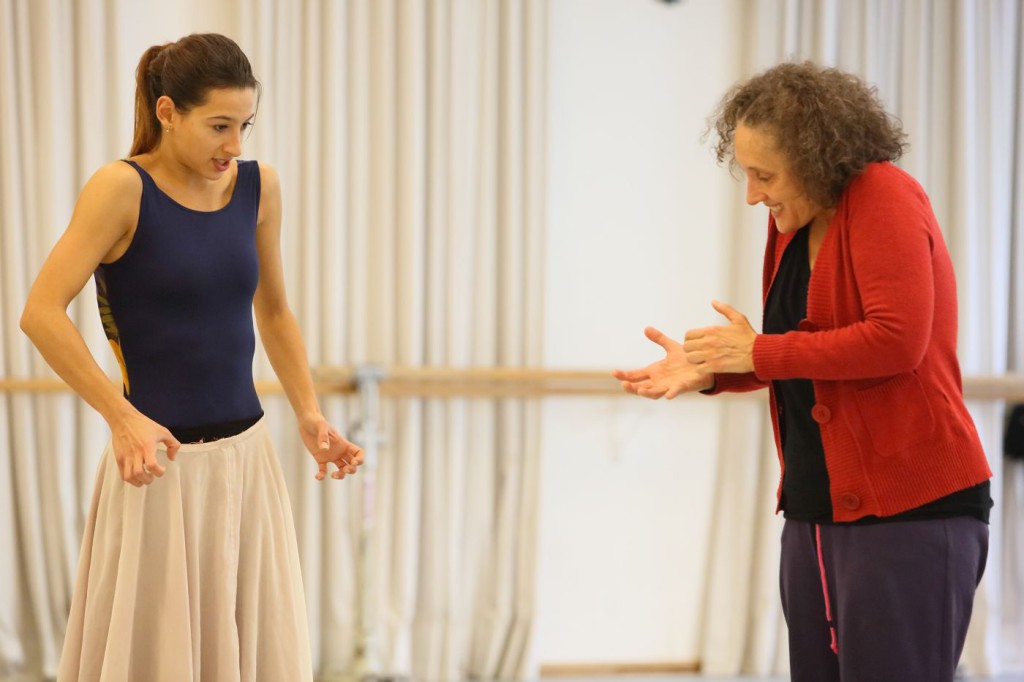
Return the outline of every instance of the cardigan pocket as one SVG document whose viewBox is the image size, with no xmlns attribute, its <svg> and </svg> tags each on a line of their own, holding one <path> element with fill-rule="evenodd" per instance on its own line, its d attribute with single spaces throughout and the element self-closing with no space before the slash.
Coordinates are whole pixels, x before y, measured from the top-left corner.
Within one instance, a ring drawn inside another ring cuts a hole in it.
<svg viewBox="0 0 1024 682">
<path fill-rule="evenodd" d="M 932 439 L 935 431 L 935 417 L 922 383 L 915 372 L 907 372 L 893 377 L 872 387 L 856 391 L 855 396 L 857 408 L 875 451 L 882 456 L 893 456 Z"/>
</svg>

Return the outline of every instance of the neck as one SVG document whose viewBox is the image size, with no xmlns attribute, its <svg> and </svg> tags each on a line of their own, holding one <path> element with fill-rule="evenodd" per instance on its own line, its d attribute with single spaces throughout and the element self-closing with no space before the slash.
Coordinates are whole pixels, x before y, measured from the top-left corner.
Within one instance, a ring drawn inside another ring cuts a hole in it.
<svg viewBox="0 0 1024 682">
<path fill-rule="evenodd" d="M 835 209 L 828 209 L 819 214 L 806 229 L 810 230 L 808 237 L 808 254 L 810 266 L 813 269 L 819 249 L 823 241 L 831 220 L 835 213 Z"/>
</svg>

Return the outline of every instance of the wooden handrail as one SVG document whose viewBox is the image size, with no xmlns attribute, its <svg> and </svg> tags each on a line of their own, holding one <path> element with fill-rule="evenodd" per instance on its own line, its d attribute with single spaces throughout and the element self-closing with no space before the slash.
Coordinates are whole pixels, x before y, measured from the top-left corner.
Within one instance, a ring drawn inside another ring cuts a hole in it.
<svg viewBox="0 0 1024 682">
<path fill-rule="evenodd" d="M 393 367 L 382 370 L 379 386 L 381 396 L 400 397 L 461 397 L 494 398 L 505 397 L 625 395 L 618 383 L 608 372 L 580 370 L 551 370 L 521 367 L 473 368 L 419 367 Z M 964 377 L 964 397 L 973 400 L 995 400 L 1024 401 L 1024 373 L 1000 376 Z M 313 371 L 317 389 L 321 394 L 349 394 L 357 392 L 357 371 L 349 367 L 321 367 Z M 51 393 L 70 391 L 69 387 L 60 379 L 0 379 L 0 393 Z M 284 393 L 277 381 L 261 380 L 255 383 L 258 393 L 270 395 Z"/>
<path fill-rule="evenodd" d="M 24 392 L 35 393 L 53 393 L 70 392 L 71 388 L 66 383 L 59 379 L 0 379 L 0 393 L 20 393 Z M 266 394 L 283 393 L 283 389 L 278 381 L 265 381 L 261 380 L 254 382 L 258 393 Z M 118 383 L 115 379 L 111 377 L 111 383 Z"/>
<path fill-rule="evenodd" d="M 966 399 L 981 400 L 1005 400 L 1013 402 L 1024 402 L 1024 374 L 1009 374 L 1001 376 L 984 376 L 964 377 L 964 391 Z"/>
</svg>

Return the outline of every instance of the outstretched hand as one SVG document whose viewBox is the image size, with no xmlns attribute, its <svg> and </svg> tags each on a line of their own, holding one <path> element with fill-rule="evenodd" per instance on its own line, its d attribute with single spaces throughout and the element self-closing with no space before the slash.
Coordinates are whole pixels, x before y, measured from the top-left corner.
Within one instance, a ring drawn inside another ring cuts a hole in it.
<svg viewBox="0 0 1024 682">
<path fill-rule="evenodd" d="M 329 424 L 323 417 L 318 415 L 300 420 L 300 432 L 304 445 L 317 462 L 318 468 L 315 480 L 323 480 L 328 474 L 328 464 L 334 464 L 336 470 L 331 473 L 331 477 L 337 480 L 344 479 L 347 474 L 355 474 L 358 468 L 364 461 L 363 450 L 346 439 Z"/>
<path fill-rule="evenodd" d="M 712 306 L 729 321 L 727 325 L 709 327 L 688 331 L 682 347 L 687 361 L 696 367 L 698 373 L 703 376 L 708 376 L 718 373 L 745 373 L 754 371 L 753 348 L 757 334 L 745 316 L 727 304 L 712 300 Z"/>
<path fill-rule="evenodd" d="M 669 400 L 685 392 L 710 389 L 714 384 L 714 377 L 700 373 L 697 366 L 688 361 L 683 345 L 667 336 L 653 327 L 646 327 L 645 332 L 646 337 L 665 350 L 665 357 L 645 367 L 633 370 L 613 370 L 612 375 L 621 381 L 623 389 L 631 393 L 652 399 L 665 398 Z"/>
</svg>

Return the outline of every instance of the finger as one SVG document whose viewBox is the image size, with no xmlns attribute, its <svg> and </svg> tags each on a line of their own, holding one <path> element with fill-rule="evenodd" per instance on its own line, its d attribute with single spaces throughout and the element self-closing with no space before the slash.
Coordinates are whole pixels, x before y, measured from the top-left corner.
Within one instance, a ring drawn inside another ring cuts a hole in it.
<svg viewBox="0 0 1024 682">
<path fill-rule="evenodd" d="M 704 351 L 694 351 L 686 353 L 685 357 L 688 363 L 692 365 L 699 366 L 705 364 L 708 360 L 708 353 Z"/>
<path fill-rule="evenodd" d="M 318 471 L 315 476 L 315 479 L 319 481 L 323 480 L 327 474 L 327 462 L 318 462 Z"/>
<path fill-rule="evenodd" d="M 747 320 L 744 315 L 729 305 L 725 303 L 714 300 L 712 302 L 712 307 L 718 312 L 727 318 L 731 323 L 746 324 Z"/>
<path fill-rule="evenodd" d="M 659 390 L 645 391 L 641 391 L 637 394 L 641 396 L 648 399 L 655 400 L 661 399 L 664 395 L 665 392 L 664 389 L 657 389 Z"/>
<path fill-rule="evenodd" d="M 678 345 L 677 342 L 672 339 L 657 329 L 649 326 L 645 328 L 644 333 L 647 338 L 660 346 L 667 351 Z"/>
<path fill-rule="evenodd" d="M 352 445 L 350 449 L 351 455 L 349 462 L 356 467 L 361 466 L 365 460 L 365 454 L 363 450 L 357 446 Z"/>
<path fill-rule="evenodd" d="M 629 370 L 613 370 L 612 376 L 624 382 L 638 382 L 650 378 L 649 374 L 645 367 L 641 369 Z"/>
<path fill-rule="evenodd" d="M 651 384 L 643 385 L 638 387 L 637 394 L 643 397 L 654 399 L 658 399 L 664 396 L 667 390 L 665 387 Z"/>
<path fill-rule="evenodd" d="M 164 432 L 158 440 L 166 446 L 167 456 L 169 460 L 173 461 L 181 445 L 180 441 L 174 437 L 169 430 L 165 430 Z"/>
<path fill-rule="evenodd" d="M 322 421 L 319 426 L 318 429 L 317 441 L 321 451 L 326 451 L 330 449 L 330 428 L 328 424 Z"/>
<path fill-rule="evenodd" d="M 720 326 L 711 326 L 690 330 L 687 331 L 684 337 L 684 347 L 686 341 L 691 341 L 700 339 L 712 333 L 716 330 L 720 328 Z"/>
<path fill-rule="evenodd" d="M 165 468 L 156 460 L 155 452 L 150 451 L 146 455 L 143 462 L 144 470 L 148 471 L 152 476 L 161 477 L 165 474 Z"/>
<path fill-rule="evenodd" d="M 685 354 L 706 350 L 713 339 L 710 334 L 696 339 L 691 339 L 684 342 L 682 347 Z"/>
<path fill-rule="evenodd" d="M 621 384 L 622 388 L 627 392 L 633 394 L 637 394 L 637 389 L 635 384 L 624 380 Z"/>
<path fill-rule="evenodd" d="M 334 463 L 339 471 L 334 473 L 336 478 L 340 478 L 336 473 L 348 474 L 355 474 L 358 466 L 355 460 L 355 455 L 351 451 L 347 451 L 344 458 L 341 457 L 334 461 Z"/>
<path fill-rule="evenodd" d="M 332 471 L 331 477 L 336 480 L 340 480 L 344 479 L 346 475 L 346 470 L 342 466 L 346 463 L 340 459 L 333 462 L 337 468 L 333 473 Z"/>
<path fill-rule="evenodd" d="M 131 482 L 131 464 L 128 457 L 125 457 L 117 464 L 123 481 L 127 482 Z"/>
<path fill-rule="evenodd" d="M 147 472 L 143 463 L 142 457 L 138 456 L 133 458 L 132 465 L 132 480 L 141 486 L 142 485 L 147 485 L 152 482 L 153 476 L 148 472 Z"/>
</svg>

